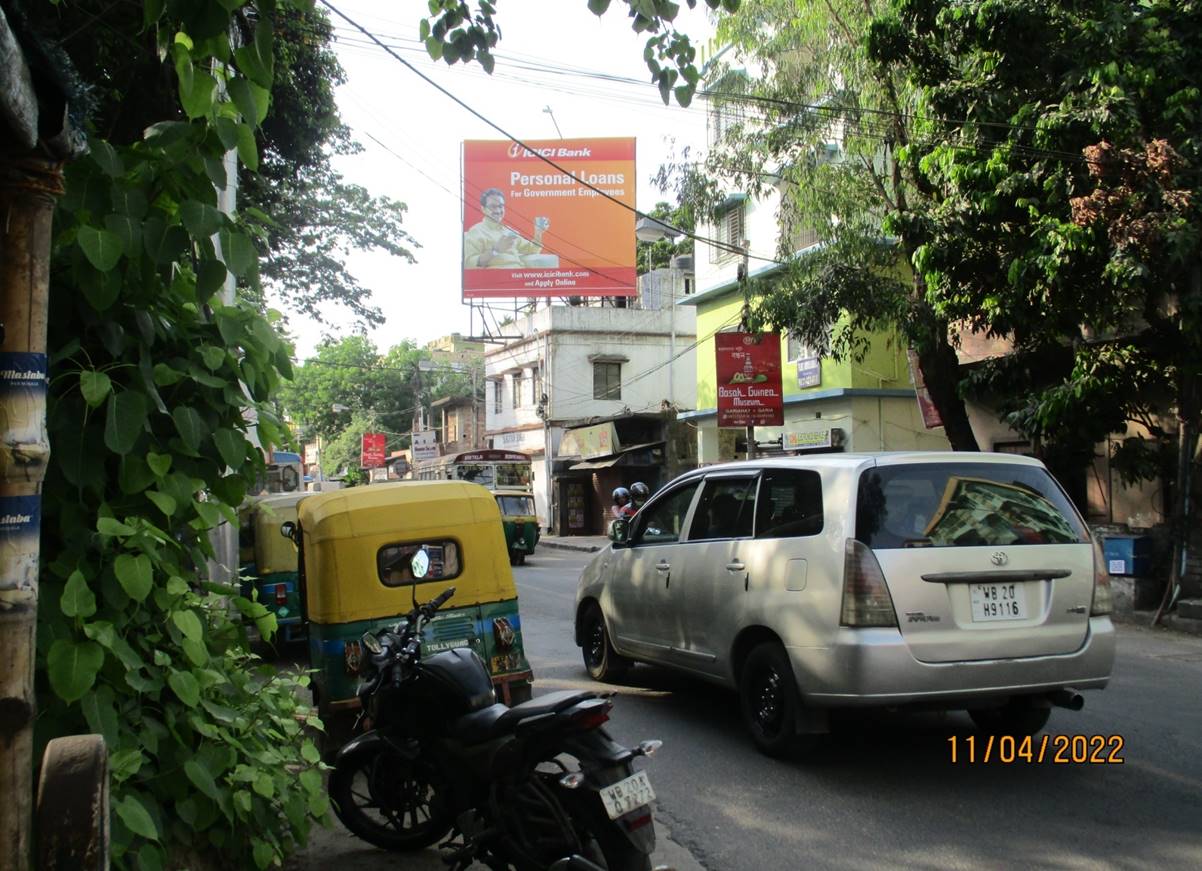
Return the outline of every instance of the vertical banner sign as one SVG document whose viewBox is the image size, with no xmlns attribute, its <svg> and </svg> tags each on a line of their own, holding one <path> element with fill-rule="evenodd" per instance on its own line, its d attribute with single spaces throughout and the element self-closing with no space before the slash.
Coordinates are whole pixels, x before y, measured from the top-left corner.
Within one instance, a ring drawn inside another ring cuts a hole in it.
<svg viewBox="0 0 1202 871">
<path fill-rule="evenodd" d="M 635 226 L 635 138 L 595 138 L 527 141 L 526 148 L 508 140 L 463 142 L 463 192 L 462 295 L 464 299 L 575 296 L 636 296 Z"/>
<path fill-rule="evenodd" d="M 715 334 L 717 386 L 717 414 L 719 427 L 783 426 L 783 397 L 781 371 L 781 349 L 779 333 L 720 332 Z"/>
<path fill-rule="evenodd" d="M 385 465 L 386 455 L 386 435 L 382 433 L 365 433 L 362 437 L 361 460 L 361 467 L 366 469 L 377 468 Z"/>
<path fill-rule="evenodd" d="M 932 429 L 944 426 L 941 416 L 925 386 L 925 382 L 918 356 L 914 349 L 908 349 L 907 354 L 911 380 L 916 392 L 917 400 L 925 429 Z"/>
<path fill-rule="evenodd" d="M 0 352 L 0 406 L 4 413 L 4 443 L 0 452 L 0 469 L 6 482 L 39 482 L 44 474 L 47 440 L 45 425 L 47 379 L 47 359 L 45 354 L 21 352 Z M 36 494 L 0 495 L 0 611 L 21 607 L 31 607 L 36 601 L 38 570 L 41 496 Z"/>
</svg>

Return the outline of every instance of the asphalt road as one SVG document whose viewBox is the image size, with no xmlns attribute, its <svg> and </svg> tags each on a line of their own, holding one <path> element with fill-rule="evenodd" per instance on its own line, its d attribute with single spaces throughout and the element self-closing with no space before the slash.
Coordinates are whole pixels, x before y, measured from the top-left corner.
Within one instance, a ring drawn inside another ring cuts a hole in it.
<svg viewBox="0 0 1202 871">
<path fill-rule="evenodd" d="M 701 866 L 712 871 L 819 868 L 860 869 L 899 866 L 934 869 L 1033 866 L 1053 868 L 1202 868 L 1202 640 L 1138 627 L 1122 627 L 1113 683 L 1102 692 L 1087 692 L 1084 711 L 1054 710 L 1048 734 L 1120 736 L 1124 764 L 970 763 L 963 761 L 966 740 L 974 734 L 967 716 L 866 714 L 842 719 L 817 761 L 786 764 L 758 755 L 743 731 L 735 694 L 646 666 L 634 669 L 622 687 L 611 725 L 618 740 L 663 739 L 666 745 L 647 767 L 658 796 L 658 819 Z M 572 639 L 571 624 L 576 578 L 589 555 L 543 549 L 517 574 L 526 646 L 537 676 L 536 691 L 591 685 Z M 958 742 L 962 761 L 950 761 L 951 740 Z"/>
<path fill-rule="evenodd" d="M 1122 627 L 1115 677 L 1106 691 L 1087 693 L 1083 712 L 1054 711 L 1048 734 L 1120 736 L 1124 764 L 968 763 L 962 758 L 973 729 L 965 714 L 909 716 L 881 713 L 842 718 L 819 758 L 805 763 L 785 763 L 760 756 L 743 731 L 735 694 L 645 665 L 635 668 L 620 687 L 610 728 L 617 739 L 630 743 L 656 736 L 666 745 L 646 766 L 657 793 L 657 860 L 685 871 L 773 871 L 804 868 L 859 869 L 890 867 L 945 869 L 1021 866 L 1052 868 L 1202 868 L 1202 640 L 1134 627 Z M 516 572 L 526 648 L 536 674 L 535 692 L 599 686 L 588 678 L 571 635 L 575 582 L 589 554 L 542 549 Z M 397 867 L 419 871 L 442 868 L 433 850 L 399 857 L 372 849 L 338 828 L 320 833 L 289 868 L 325 871 L 334 864 L 366 871 Z M 961 752 L 961 762 L 949 760 L 953 739 Z"/>
</svg>

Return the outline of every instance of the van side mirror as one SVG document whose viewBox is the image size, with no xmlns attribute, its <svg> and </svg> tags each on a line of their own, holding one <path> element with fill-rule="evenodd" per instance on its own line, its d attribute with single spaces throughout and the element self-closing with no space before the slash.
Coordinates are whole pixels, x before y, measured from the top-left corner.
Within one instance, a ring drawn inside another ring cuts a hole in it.
<svg viewBox="0 0 1202 871">
<path fill-rule="evenodd" d="M 627 543 L 629 534 L 629 521 L 626 519 L 619 518 L 612 521 L 610 525 L 608 534 L 611 541 L 616 545 L 623 545 Z"/>
<path fill-rule="evenodd" d="M 291 521 L 282 522 L 280 529 L 280 534 L 284 537 L 294 542 L 296 541 L 296 535 L 297 527 L 295 522 Z"/>
</svg>

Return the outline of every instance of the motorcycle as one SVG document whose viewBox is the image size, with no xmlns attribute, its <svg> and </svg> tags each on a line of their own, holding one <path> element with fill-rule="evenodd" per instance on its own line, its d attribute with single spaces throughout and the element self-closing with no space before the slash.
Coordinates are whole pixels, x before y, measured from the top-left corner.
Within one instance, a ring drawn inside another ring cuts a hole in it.
<svg viewBox="0 0 1202 871">
<path fill-rule="evenodd" d="M 459 871 L 478 861 L 494 871 L 545 871 L 550 867 L 601 868 L 611 871 L 648 871 L 655 841 L 650 804 L 655 795 L 645 772 L 632 768 L 635 758 L 652 755 L 663 743 L 650 739 L 631 750 L 614 741 L 603 728 L 613 704 L 610 694 L 587 691 L 556 691 L 512 707 L 497 703 L 487 667 L 469 647 L 422 655 L 421 628 L 454 593 L 452 587 L 427 604 L 417 605 L 389 631 L 364 634 L 361 643 L 369 661 L 358 693 L 369 728 L 338 751 L 328 788 L 338 817 L 351 832 L 377 846 L 396 851 L 420 850 L 453 835 L 443 848 L 446 864 Z M 414 577 L 422 577 L 421 551 L 414 555 Z"/>
</svg>

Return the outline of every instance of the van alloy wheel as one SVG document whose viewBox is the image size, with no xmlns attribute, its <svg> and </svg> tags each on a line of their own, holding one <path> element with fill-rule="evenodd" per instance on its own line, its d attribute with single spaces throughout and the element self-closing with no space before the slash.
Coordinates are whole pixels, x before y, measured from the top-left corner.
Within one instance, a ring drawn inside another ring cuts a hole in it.
<svg viewBox="0 0 1202 871">
<path fill-rule="evenodd" d="M 599 606 L 594 602 L 588 605 L 580 617 L 581 623 L 582 655 L 587 670 L 592 678 L 599 681 L 611 681 L 620 679 L 627 671 L 631 663 L 615 651 L 610 642 L 603 615 Z"/>
<path fill-rule="evenodd" d="M 778 641 L 762 642 L 752 650 L 744 663 L 739 684 L 740 701 L 744 720 L 758 749 L 770 757 L 794 757 L 816 748 L 818 736 L 799 734 L 798 726 L 803 712 L 801 698 L 786 651 Z"/>
</svg>

